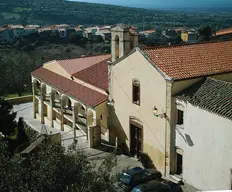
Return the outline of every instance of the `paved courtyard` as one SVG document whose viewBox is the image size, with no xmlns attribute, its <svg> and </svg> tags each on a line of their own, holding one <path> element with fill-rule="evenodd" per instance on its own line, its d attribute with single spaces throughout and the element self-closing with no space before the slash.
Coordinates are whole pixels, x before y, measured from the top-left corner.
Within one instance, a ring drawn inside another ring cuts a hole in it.
<svg viewBox="0 0 232 192">
<path fill-rule="evenodd" d="M 74 137 L 74 133 L 72 129 L 65 127 L 64 131 L 60 131 L 58 127 L 52 128 L 46 125 L 42 125 L 39 120 L 34 119 L 33 116 L 33 103 L 31 102 L 32 103 L 27 103 L 18 105 L 14 105 L 14 111 L 17 111 L 17 115 L 16 119 L 18 120 L 19 117 L 23 117 L 27 124 L 36 131 L 40 133 L 46 134 L 57 133 L 61 133 L 62 141 L 62 145 L 67 149 L 73 142 Z M 81 130 L 77 130 L 76 132 L 77 138 L 77 148 L 78 150 L 82 150 L 86 152 L 89 159 L 94 162 L 96 163 L 96 167 L 98 167 L 104 159 L 109 153 L 106 149 L 108 147 L 101 146 L 100 148 L 94 149 L 88 147 L 88 143 L 87 138 L 85 132 Z M 142 166 L 140 162 L 139 163 L 137 159 L 128 157 L 123 155 L 119 155 L 121 156 L 117 156 L 117 166 L 113 169 L 113 173 L 119 173 L 124 169 L 136 166 Z"/>
</svg>

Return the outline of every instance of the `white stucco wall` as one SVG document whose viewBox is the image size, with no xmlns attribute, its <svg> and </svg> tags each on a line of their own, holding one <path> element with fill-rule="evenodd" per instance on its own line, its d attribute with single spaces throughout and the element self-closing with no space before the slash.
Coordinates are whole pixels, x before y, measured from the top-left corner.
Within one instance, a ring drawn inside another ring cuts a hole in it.
<svg viewBox="0 0 232 192">
<path fill-rule="evenodd" d="M 166 81 L 157 71 L 143 56 L 139 51 L 136 51 L 118 63 L 113 67 L 112 81 L 112 96 L 115 102 L 115 112 L 114 110 L 115 116 L 112 120 L 114 127 L 115 134 L 121 138 L 118 138 L 122 140 L 124 139 L 129 146 L 129 139 L 130 141 L 129 119 L 131 115 L 137 118 L 142 122 L 143 126 L 143 152 L 148 153 L 155 165 L 161 172 L 164 171 L 165 155 L 165 120 L 154 116 L 151 109 L 155 106 L 159 109 L 158 113 L 166 112 Z M 140 81 L 140 106 L 136 105 L 132 103 L 132 80 L 135 78 Z"/>
<path fill-rule="evenodd" d="M 201 190 L 225 190 L 230 189 L 231 185 L 231 174 L 230 170 L 232 167 L 232 141 L 231 137 L 232 133 L 232 121 L 194 106 L 190 104 L 186 104 L 184 108 L 184 129 L 179 129 L 179 131 L 176 131 L 176 146 L 183 150 L 183 179 L 190 184 L 197 188 Z"/>
</svg>

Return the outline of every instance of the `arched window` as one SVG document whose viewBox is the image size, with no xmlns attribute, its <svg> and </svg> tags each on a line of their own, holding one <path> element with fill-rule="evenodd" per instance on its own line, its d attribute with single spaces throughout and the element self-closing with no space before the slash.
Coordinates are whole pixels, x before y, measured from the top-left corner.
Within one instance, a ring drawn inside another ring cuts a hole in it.
<svg viewBox="0 0 232 192">
<path fill-rule="evenodd" d="M 136 79 L 134 79 L 132 83 L 132 100 L 134 104 L 140 105 L 140 81 Z"/>
<path fill-rule="evenodd" d="M 115 59 L 118 59 L 119 57 L 119 37 L 117 34 L 115 37 Z"/>
</svg>

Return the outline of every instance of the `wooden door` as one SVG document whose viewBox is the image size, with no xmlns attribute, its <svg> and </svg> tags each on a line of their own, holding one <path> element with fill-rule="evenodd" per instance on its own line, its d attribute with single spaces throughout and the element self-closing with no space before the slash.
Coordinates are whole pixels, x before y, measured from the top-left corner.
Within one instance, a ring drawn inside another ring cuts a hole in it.
<svg viewBox="0 0 232 192">
<path fill-rule="evenodd" d="M 141 154 L 142 150 L 142 129 L 132 124 L 130 124 L 130 134 L 131 132 L 130 137 L 131 137 L 130 140 L 130 151 L 132 156 L 136 155 L 139 156 Z"/>
</svg>

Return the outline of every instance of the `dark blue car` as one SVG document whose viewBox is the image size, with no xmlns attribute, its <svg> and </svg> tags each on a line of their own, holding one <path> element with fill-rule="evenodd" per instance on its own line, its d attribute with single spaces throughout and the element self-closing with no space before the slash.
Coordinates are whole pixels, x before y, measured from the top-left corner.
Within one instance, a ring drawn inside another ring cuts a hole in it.
<svg viewBox="0 0 232 192">
<path fill-rule="evenodd" d="M 136 186 L 131 192 L 182 192 L 182 191 L 181 187 L 177 184 L 168 181 L 164 181 L 158 180 L 160 181 L 154 180 L 150 180 L 152 181 L 149 181 L 140 185 Z"/>
<path fill-rule="evenodd" d="M 160 172 L 154 169 L 144 169 L 140 167 L 137 167 L 130 169 L 127 171 L 121 174 L 121 175 L 119 179 L 119 186 L 126 191 L 131 191 L 134 187 L 143 183 L 151 180 L 160 179 L 162 176 Z"/>
</svg>

